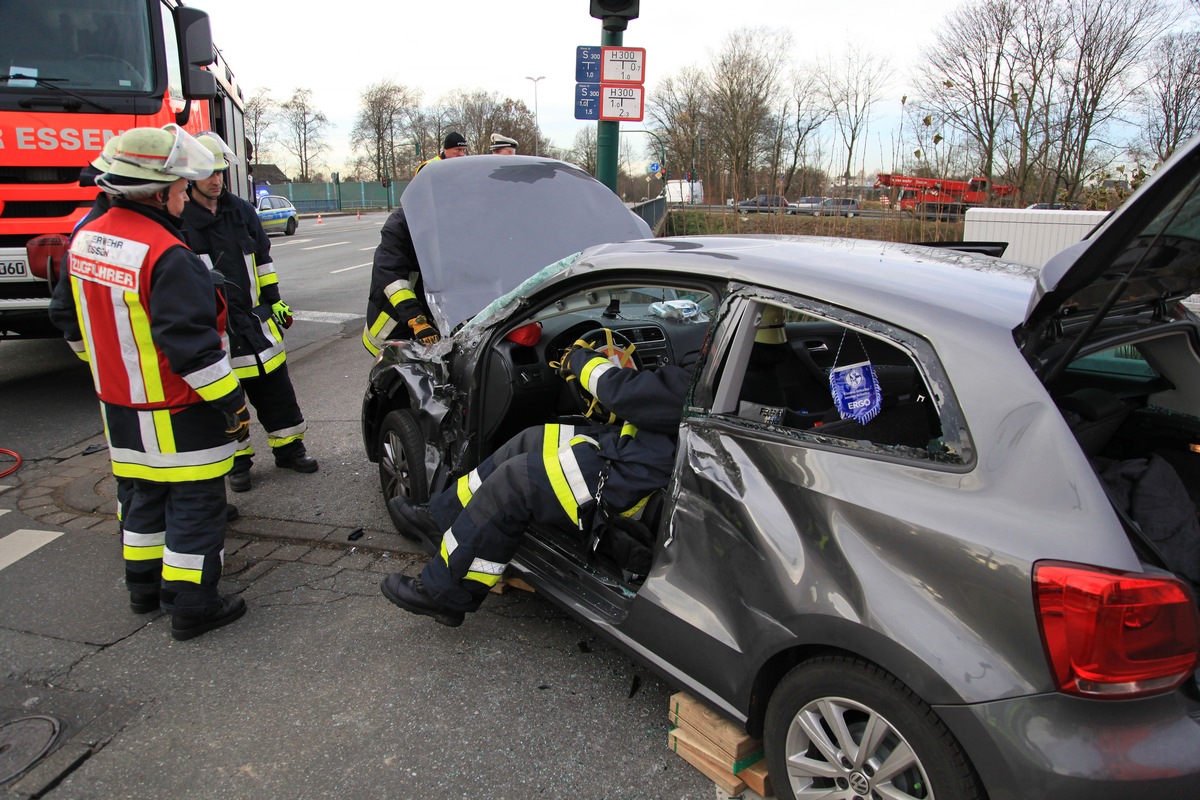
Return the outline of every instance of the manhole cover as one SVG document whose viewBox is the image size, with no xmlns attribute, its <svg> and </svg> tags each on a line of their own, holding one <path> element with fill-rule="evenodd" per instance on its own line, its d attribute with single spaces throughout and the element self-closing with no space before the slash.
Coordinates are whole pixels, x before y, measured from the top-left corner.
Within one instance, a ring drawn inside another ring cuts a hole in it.
<svg viewBox="0 0 1200 800">
<path fill-rule="evenodd" d="M 50 716 L 39 715 L 9 721 L 0 726 L 0 785 L 17 777 L 27 770 L 48 752 L 57 738 L 60 728 L 58 721 Z"/>
</svg>

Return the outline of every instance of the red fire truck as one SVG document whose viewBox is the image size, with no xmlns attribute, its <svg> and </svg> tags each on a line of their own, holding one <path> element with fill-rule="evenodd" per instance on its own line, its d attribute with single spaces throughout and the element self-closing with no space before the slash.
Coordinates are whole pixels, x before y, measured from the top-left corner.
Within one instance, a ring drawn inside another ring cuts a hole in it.
<svg viewBox="0 0 1200 800">
<path fill-rule="evenodd" d="M 130 128 L 177 123 L 194 133 L 213 129 L 236 151 L 245 166 L 244 102 L 231 74 L 214 49 L 208 15 L 173 0 L 42 0 L 6 4 L 0 29 L 0 337 L 57 335 L 48 322 L 47 308 L 66 239 L 92 205 L 97 189 L 78 186 L 80 170 L 97 157 L 107 140 Z M 249 195 L 244 166 L 234 166 L 229 177 L 230 189 L 243 196 Z"/>
<path fill-rule="evenodd" d="M 879 173 L 875 188 L 900 188 L 897 206 L 900 210 L 930 216 L 961 216 L 967 208 L 989 203 L 988 180 L 979 176 L 968 181 L 933 178 L 923 178 L 894 174 Z M 1013 195 L 1016 191 L 1015 186 L 991 184 L 991 198 L 1000 198 Z"/>
</svg>

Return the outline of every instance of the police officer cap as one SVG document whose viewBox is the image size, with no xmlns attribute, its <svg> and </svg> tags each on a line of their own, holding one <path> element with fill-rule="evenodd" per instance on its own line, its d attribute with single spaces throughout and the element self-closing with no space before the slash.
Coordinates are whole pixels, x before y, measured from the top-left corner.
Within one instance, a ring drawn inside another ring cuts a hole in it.
<svg viewBox="0 0 1200 800">
<path fill-rule="evenodd" d="M 445 138 L 442 149 L 445 150 L 467 146 L 467 140 L 459 133 L 455 131 L 451 131 Z"/>
<path fill-rule="evenodd" d="M 518 142 L 514 139 L 493 132 L 490 137 L 491 141 L 490 150 L 495 151 L 510 147 L 514 149 L 518 147 Z"/>
</svg>

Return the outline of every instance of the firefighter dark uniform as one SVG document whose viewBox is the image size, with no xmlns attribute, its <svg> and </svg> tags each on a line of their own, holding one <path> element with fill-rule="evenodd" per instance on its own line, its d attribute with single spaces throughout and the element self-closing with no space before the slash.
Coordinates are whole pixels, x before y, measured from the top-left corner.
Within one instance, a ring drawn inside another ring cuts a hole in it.
<svg viewBox="0 0 1200 800">
<path fill-rule="evenodd" d="M 444 533 L 439 554 L 429 561 L 418 579 L 435 607 L 452 612 L 475 611 L 500 578 L 530 521 L 577 527 L 592 507 L 603 475 L 603 501 L 607 510 L 635 517 L 654 491 L 667 485 L 672 474 L 678 429 L 691 372 L 669 364 L 651 372 L 622 369 L 589 348 L 578 348 L 569 354 L 569 367 L 585 388 L 624 423 L 617 425 L 595 424 L 581 427 L 553 424 L 531 428 L 506 443 L 478 467 L 431 501 L 430 512 Z"/>
<path fill-rule="evenodd" d="M 224 189 L 218 199 L 215 215 L 194 198 L 184 208 L 183 217 L 188 243 L 206 265 L 223 276 L 229 309 L 228 330 L 231 364 L 266 432 L 277 465 L 308 472 L 315 471 L 318 464 L 307 456 L 304 441 L 306 426 L 287 368 L 284 338 L 274 307 L 281 302 L 277 276 L 271 259 L 269 241 L 252 205 Z M 234 490 L 247 490 L 254 449 L 247 440 L 238 451 L 230 479 Z"/>
<path fill-rule="evenodd" d="M 427 344 L 433 344 L 439 340 L 437 329 L 430 324 L 417 257 L 402 205 L 391 214 L 381 229 L 381 240 L 374 253 L 373 264 L 366 319 L 362 340 L 364 345 L 373 356 L 378 354 L 388 339 L 406 340 L 415 338 Z"/>
<path fill-rule="evenodd" d="M 123 513 L 123 542 L 127 586 L 134 598 L 159 596 L 163 610 L 186 617 L 203 617 L 222 605 L 216 589 L 221 572 L 225 524 L 224 476 L 232 466 L 235 444 L 225 434 L 227 416 L 244 409 L 244 397 L 221 342 L 211 278 L 199 260 L 187 248 L 165 211 L 116 198 L 110 211 L 77 230 L 70 248 L 69 265 L 71 295 L 83 346 L 101 404 L 114 476 L 127 481 L 131 493 Z"/>
</svg>

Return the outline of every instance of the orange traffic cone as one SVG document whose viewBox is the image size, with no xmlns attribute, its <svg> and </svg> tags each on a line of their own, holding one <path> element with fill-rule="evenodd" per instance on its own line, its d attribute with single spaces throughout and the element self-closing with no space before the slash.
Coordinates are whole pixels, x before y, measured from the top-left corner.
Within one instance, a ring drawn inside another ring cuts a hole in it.
<svg viewBox="0 0 1200 800">
<path fill-rule="evenodd" d="M 318 214 L 317 224 L 323 224 L 323 220 L 322 219 L 321 214 Z"/>
<path fill-rule="evenodd" d="M 361 213 L 360 211 L 356 213 L 356 221 L 361 221 Z"/>
</svg>

